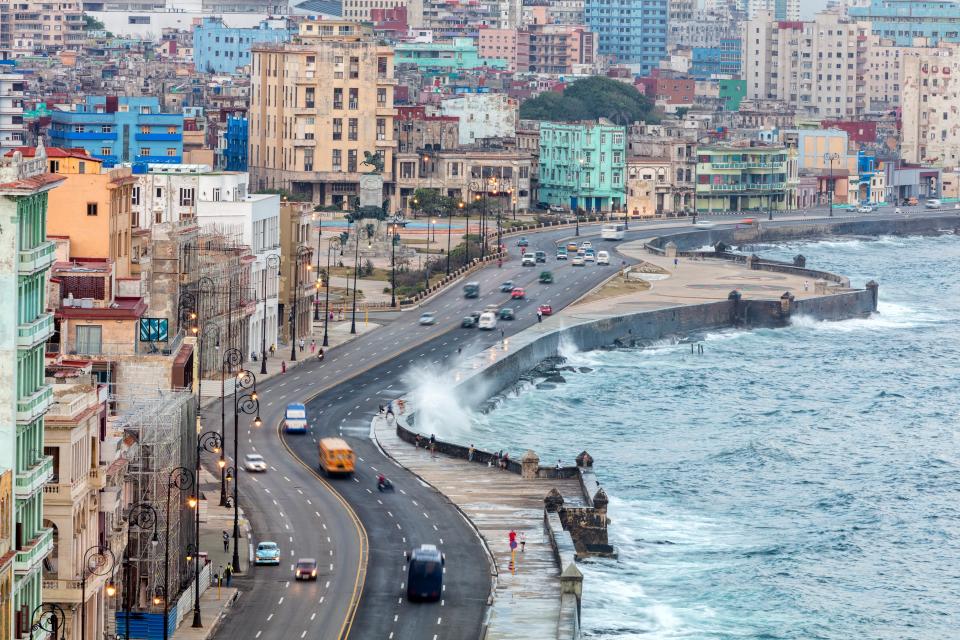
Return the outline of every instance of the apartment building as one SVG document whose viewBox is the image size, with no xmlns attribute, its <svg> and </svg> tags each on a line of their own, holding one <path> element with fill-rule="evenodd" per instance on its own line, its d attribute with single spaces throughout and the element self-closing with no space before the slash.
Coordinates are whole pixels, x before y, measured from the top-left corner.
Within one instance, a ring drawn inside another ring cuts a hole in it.
<svg viewBox="0 0 960 640">
<path fill-rule="evenodd" d="M 918 55 L 905 56 L 903 60 L 903 86 L 901 96 L 902 121 L 901 138 L 901 151 L 903 159 L 908 162 L 929 164 L 945 167 L 955 167 L 960 165 L 960 133 L 957 126 L 958 121 L 956 87 L 960 73 L 960 45 L 945 44 L 935 49 L 930 49 Z"/>
<path fill-rule="evenodd" d="M 23 144 L 25 139 L 26 131 L 23 118 L 23 101 L 25 85 L 24 76 L 18 72 L 13 60 L 0 60 L 0 154 L 4 153 Z M 0 21 L 4 17 L 0 15 Z"/>
<path fill-rule="evenodd" d="M 800 19 L 800 0 L 746 0 L 747 15 L 751 19 L 763 13 L 771 13 L 776 20 L 785 21 L 796 21 Z"/>
<path fill-rule="evenodd" d="M 627 196 L 628 210 L 631 216 L 665 215 L 678 214 L 693 209 L 697 159 L 696 151 L 697 131 L 687 129 L 669 122 L 662 124 L 641 123 L 632 124 L 628 129 L 627 152 Z"/>
<path fill-rule="evenodd" d="M 41 146 L 34 158 L 25 158 L 19 154 L 0 159 L 0 216 L 4 221 L 5 232 L 0 235 L 0 299 L 4 300 L 2 326 L 7 328 L 0 342 L 0 468 L 14 471 L 14 510 L 1 510 L 11 518 L 0 526 L 0 535 L 13 533 L 13 589 L 5 602 L 12 602 L 15 627 L 21 630 L 28 621 L 22 619 L 24 610 L 28 614 L 42 603 L 42 566 L 53 547 L 54 530 L 44 516 L 42 490 L 53 474 L 53 459 L 44 452 L 44 416 L 52 401 L 52 389 L 45 379 L 44 344 L 54 331 L 53 315 L 47 311 L 46 286 L 49 269 L 54 259 L 55 245 L 46 238 L 47 199 L 49 191 L 63 181 L 63 177 L 47 173 L 47 162 Z"/>
<path fill-rule="evenodd" d="M 204 18 L 201 23 L 193 28 L 193 48 L 192 57 L 196 71 L 211 73 L 235 73 L 239 67 L 245 67 L 251 63 L 251 44 L 258 42 L 286 42 L 292 34 L 292 25 L 285 18 L 264 20 L 254 28 L 229 27 L 220 16 Z"/>
<path fill-rule="evenodd" d="M 585 13 L 590 30 L 597 34 L 599 53 L 608 56 L 614 63 L 635 66 L 640 73 L 645 75 L 658 66 L 661 59 L 665 58 L 667 53 L 667 38 L 669 15 L 668 0 L 597 0 L 586 4 Z"/>
<path fill-rule="evenodd" d="M 594 123 L 564 123 L 542 122 L 539 131 L 539 193 L 540 201 L 589 212 L 602 212 L 621 211 L 625 205 L 626 138 L 624 128 L 606 122 Z"/>
<path fill-rule="evenodd" d="M 14 575 L 15 541 L 13 532 L 14 514 L 14 495 L 13 491 L 14 473 L 10 468 L 0 468 L 0 640 L 11 640 L 13 636 L 13 609 Z"/>
<path fill-rule="evenodd" d="M 852 18 L 869 24 L 873 35 L 893 41 L 896 46 L 907 47 L 920 43 L 927 46 L 936 46 L 942 43 L 960 42 L 960 4 L 952 0 L 870 0 L 847 8 L 848 15 Z"/>
<path fill-rule="evenodd" d="M 812 22 L 777 21 L 770 12 L 763 12 L 745 23 L 742 44 L 741 67 L 749 99 L 760 100 L 765 99 L 782 101 L 802 115 L 822 117 L 842 117 L 859 116 L 867 111 L 867 78 L 869 26 L 832 13 L 819 13 Z"/>
<path fill-rule="evenodd" d="M 523 2 L 521 24 L 527 26 L 531 24 L 556 24 L 580 26 L 585 25 L 585 17 L 584 0 L 532 0 L 531 2 Z"/>
<path fill-rule="evenodd" d="M 387 10 L 406 7 L 408 3 L 407 0 L 378 0 L 374 3 L 369 0 L 342 0 L 341 17 L 348 18 L 360 22 L 362 21 L 367 22 L 371 21 L 373 17 L 371 11 L 377 9 L 385 9 Z"/>
<path fill-rule="evenodd" d="M 52 2 L 48 0 L 2 0 L 4 24 L 0 28 L 0 49 L 10 50 L 17 57 L 46 53 L 55 53 L 65 49 L 78 49 L 86 37 L 83 19 L 82 3 L 78 0 L 63 0 Z"/>
<path fill-rule="evenodd" d="M 752 144 L 748 146 L 726 145 L 700 146 L 697 150 L 697 164 L 696 207 L 699 212 L 747 211 L 785 210 L 791 207 L 797 179 L 796 163 L 785 146 Z"/>
<path fill-rule="evenodd" d="M 395 85 L 392 48 L 379 44 L 370 26 L 354 22 L 308 19 L 301 23 L 299 34 L 290 44 L 256 44 L 253 48 L 248 165 L 255 188 L 285 188 L 322 205 L 350 206 L 351 198 L 358 196 L 360 174 L 373 169 L 363 163 L 366 152 L 380 156 L 387 193 L 391 190 L 393 154 L 395 148 L 393 94 Z"/>
</svg>

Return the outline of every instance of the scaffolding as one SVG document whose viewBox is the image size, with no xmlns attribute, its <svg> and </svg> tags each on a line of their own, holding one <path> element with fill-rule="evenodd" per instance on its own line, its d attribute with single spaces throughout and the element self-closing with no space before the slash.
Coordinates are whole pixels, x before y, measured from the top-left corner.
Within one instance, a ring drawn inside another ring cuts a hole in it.
<svg viewBox="0 0 960 640">
<path fill-rule="evenodd" d="M 171 479 L 176 477 L 178 467 L 185 467 L 192 478 L 196 464 L 196 398 L 187 391 L 130 389 L 119 383 L 111 392 L 124 398 L 127 410 L 111 417 L 112 427 L 123 432 L 124 439 L 133 443 L 127 453 L 130 502 L 124 509 L 124 517 L 129 519 L 131 511 L 136 505 L 146 504 L 154 509 L 156 528 L 128 521 L 129 543 L 126 554 L 130 562 L 124 586 L 133 590 L 128 596 L 131 610 L 163 610 L 152 605 L 153 596 L 163 592 L 169 602 L 174 602 L 192 578 L 191 564 L 187 562 L 185 551 L 189 543 L 196 545 L 194 538 L 195 511 L 187 505 L 187 497 L 196 491 L 193 481 L 182 489 L 171 485 Z M 169 563 L 165 569 L 164 560 L 169 548 Z M 154 544 L 154 532 L 158 541 Z"/>
</svg>

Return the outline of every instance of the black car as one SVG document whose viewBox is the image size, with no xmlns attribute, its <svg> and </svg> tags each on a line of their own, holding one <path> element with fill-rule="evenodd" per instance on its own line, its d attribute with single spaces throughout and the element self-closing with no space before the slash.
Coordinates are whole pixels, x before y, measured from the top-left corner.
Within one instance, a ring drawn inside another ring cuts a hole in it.
<svg viewBox="0 0 960 640">
<path fill-rule="evenodd" d="M 535 251 L 535 261 L 538 263 L 546 263 L 547 257 L 546 252 L 542 251 Z"/>
<path fill-rule="evenodd" d="M 501 308 L 498 315 L 500 320 L 514 320 L 515 316 L 514 312 L 512 308 L 505 307 Z"/>
<path fill-rule="evenodd" d="M 310 558 L 300 558 L 295 565 L 295 576 L 296 580 L 317 580 L 317 560 Z"/>
<path fill-rule="evenodd" d="M 514 287 L 514 283 L 511 281 L 504 281 L 500 286 L 500 291 L 508 293 L 512 291 Z"/>
<path fill-rule="evenodd" d="M 433 545 L 424 544 L 413 550 L 409 557 L 409 561 L 407 584 L 407 599 L 411 601 L 436 601 L 440 599 L 443 588 L 443 575 L 445 560 L 443 554 Z"/>
<path fill-rule="evenodd" d="M 461 328 L 475 328 L 478 324 L 479 316 L 470 315 L 463 318 L 461 322 Z"/>
</svg>

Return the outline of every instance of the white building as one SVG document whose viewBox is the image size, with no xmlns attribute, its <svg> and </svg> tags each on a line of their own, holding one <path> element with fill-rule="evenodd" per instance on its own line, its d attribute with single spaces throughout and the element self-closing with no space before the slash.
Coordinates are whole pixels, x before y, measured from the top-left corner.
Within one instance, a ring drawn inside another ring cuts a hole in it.
<svg viewBox="0 0 960 640">
<path fill-rule="evenodd" d="M 485 94 L 469 94 L 444 100 L 440 105 L 441 115 L 459 118 L 459 144 L 470 145 L 489 138 L 515 138 L 518 119 L 518 106 L 517 101 L 501 93 L 487 93 Z"/>
<path fill-rule="evenodd" d="M 25 144 L 25 128 L 23 122 L 24 77 L 16 72 L 14 65 L 3 63 L 0 67 L 0 155 Z"/>
<path fill-rule="evenodd" d="M 903 62 L 903 86 L 901 94 L 902 122 L 901 146 L 903 159 L 909 162 L 934 164 L 943 167 L 960 167 L 960 113 L 958 109 L 956 85 L 960 76 L 960 45 L 945 44 L 935 49 L 930 49 L 920 55 L 906 56 Z"/>
</svg>

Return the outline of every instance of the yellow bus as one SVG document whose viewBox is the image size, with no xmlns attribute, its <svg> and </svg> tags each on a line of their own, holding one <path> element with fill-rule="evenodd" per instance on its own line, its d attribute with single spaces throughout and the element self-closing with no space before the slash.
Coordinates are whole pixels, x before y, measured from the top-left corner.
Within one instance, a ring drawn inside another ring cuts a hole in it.
<svg viewBox="0 0 960 640">
<path fill-rule="evenodd" d="M 355 470 L 354 453 L 348 444 L 341 438 L 329 437 L 320 439 L 319 446 L 319 467 L 328 477 L 334 475 L 341 475 L 350 476 Z"/>
</svg>

